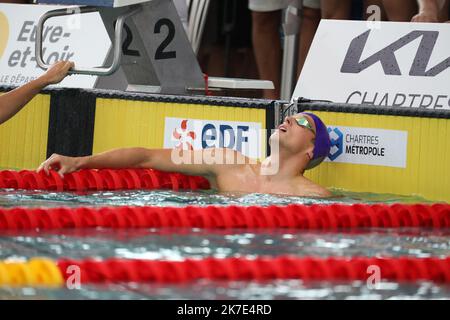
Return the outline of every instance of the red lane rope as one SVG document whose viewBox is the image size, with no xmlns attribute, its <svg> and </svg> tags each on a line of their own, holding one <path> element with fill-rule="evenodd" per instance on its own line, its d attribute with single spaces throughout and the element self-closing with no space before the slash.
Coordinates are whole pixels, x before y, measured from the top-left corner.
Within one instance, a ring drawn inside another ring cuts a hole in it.
<svg viewBox="0 0 450 320">
<path fill-rule="evenodd" d="M 150 169 L 121 169 L 117 170 L 107 169 L 101 169 L 99 170 L 83 170 L 68 174 L 61 178 L 55 171 L 51 171 L 48 176 L 42 171 L 38 173 L 29 170 L 15 171 L 10 170 L 0 171 L 0 188 L 61 191 L 113 190 L 126 189 L 171 189 L 175 190 L 184 189 L 209 189 L 209 183 L 205 178 L 196 176 L 189 176 L 178 173 L 168 173 Z"/>
<path fill-rule="evenodd" d="M 374 272 L 373 266 L 378 267 L 380 279 L 402 282 L 424 280 L 442 283 L 450 283 L 450 256 L 444 259 L 436 258 L 415 258 L 411 257 L 389 258 L 370 258 L 356 257 L 350 258 L 334 257 L 328 258 L 279 256 L 275 258 L 258 258 L 254 259 L 238 258 L 227 258 L 223 259 L 207 258 L 201 260 L 165 261 L 113 259 L 99 261 L 87 259 L 82 261 L 65 259 L 57 262 L 63 276 L 67 280 L 74 272 L 68 272 L 70 266 L 79 266 L 82 283 L 146 282 L 171 283 L 180 283 L 199 279 L 218 280 L 258 280 L 281 279 L 328 280 L 367 280 Z"/>
<path fill-rule="evenodd" d="M 236 228 L 266 228 L 323 229 L 368 228 L 398 228 L 402 227 L 431 228 L 450 228 L 450 205 L 444 204 L 422 205 L 423 204 L 409 205 L 396 204 L 392 205 L 365 205 L 361 204 L 349 205 L 334 204 L 332 205 L 295 205 L 260 207 L 256 206 L 244 207 L 233 206 L 223 207 L 212 206 L 204 207 L 196 207 L 192 206 L 184 207 L 115 207 L 93 208 L 86 207 L 68 208 L 25 208 L 19 207 L 10 209 L 0 208 L 0 230 L 60 229 L 65 228 L 93 228 L 98 227 L 119 229 L 124 228 L 213 228 L 217 229 Z"/>
</svg>

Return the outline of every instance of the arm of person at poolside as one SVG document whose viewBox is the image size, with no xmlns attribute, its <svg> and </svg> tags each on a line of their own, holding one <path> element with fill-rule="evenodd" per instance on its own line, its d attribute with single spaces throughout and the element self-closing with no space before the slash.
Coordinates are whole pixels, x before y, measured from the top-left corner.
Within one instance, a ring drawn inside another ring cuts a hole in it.
<svg viewBox="0 0 450 320">
<path fill-rule="evenodd" d="M 241 163 L 248 159 L 239 152 L 229 149 L 216 149 L 212 148 L 208 149 L 192 151 L 176 149 L 157 149 L 135 148 L 122 148 L 101 153 L 96 155 L 81 157 L 71 157 L 55 154 L 41 164 L 37 171 L 43 170 L 48 174 L 49 169 L 56 169 L 61 176 L 67 173 L 73 172 L 82 169 L 97 169 L 108 168 L 112 169 L 121 168 L 152 168 L 158 170 L 170 172 L 178 172 L 191 175 L 213 176 L 231 167 L 229 164 Z"/>
<path fill-rule="evenodd" d="M 34 80 L 28 83 L 5 94 L 0 96 L 0 124 L 11 118 L 18 112 L 38 93 L 45 87 L 48 85 L 57 83 L 63 80 L 67 74 L 68 70 L 74 66 L 73 62 L 65 61 L 60 61 L 51 66 L 45 74 Z"/>
<path fill-rule="evenodd" d="M 440 11 L 441 11 L 445 3 L 445 0 L 418 0 L 419 10 L 418 14 L 416 15 L 412 18 L 412 22 L 439 22 Z"/>
</svg>

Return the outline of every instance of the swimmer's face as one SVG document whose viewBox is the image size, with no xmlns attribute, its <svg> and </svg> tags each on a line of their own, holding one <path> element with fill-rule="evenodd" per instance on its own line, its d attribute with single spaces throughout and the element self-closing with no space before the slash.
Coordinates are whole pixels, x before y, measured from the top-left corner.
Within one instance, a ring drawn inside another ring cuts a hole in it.
<svg viewBox="0 0 450 320">
<path fill-rule="evenodd" d="M 293 154 L 302 153 L 307 153 L 312 159 L 312 153 L 314 146 L 315 132 L 316 128 L 313 119 L 309 116 L 301 113 L 286 117 L 284 121 L 270 138 L 271 145 L 274 143 L 278 142 L 280 149 L 284 149 Z"/>
</svg>

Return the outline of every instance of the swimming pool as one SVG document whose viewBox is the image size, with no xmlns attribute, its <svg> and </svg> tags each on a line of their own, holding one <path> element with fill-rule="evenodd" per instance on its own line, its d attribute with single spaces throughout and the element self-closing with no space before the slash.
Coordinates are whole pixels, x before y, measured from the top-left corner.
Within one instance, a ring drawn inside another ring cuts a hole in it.
<svg viewBox="0 0 450 320">
<path fill-rule="evenodd" d="M 36 257 L 47 257 L 55 260 L 63 258 L 79 259 L 92 258 L 106 259 L 111 258 L 178 261 L 188 258 L 194 259 L 243 257 L 252 259 L 259 256 L 272 257 L 287 255 L 297 257 L 414 257 L 418 258 L 435 257 L 443 258 L 450 255 L 450 230 L 409 228 L 389 229 L 358 229 L 334 231 L 325 231 L 282 229 L 265 230 L 257 229 L 198 229 L 194 228 L 108 229 L 89 229 L 3 231 L 0 240 L 0 260 L 10 259 L 21 260 Z M 172 284 L 143 283 L 83 284 L 80 289 L 12 288 L 0 288 L 0 297 L 4 299 L 175 299 L 402 299 L 450 299 L 450 286 L 426 281 L 411 283 L 383 281 L 375 288 L 369 288 L 365 281 L 313 281 L 291 280 L 239 281 L 197 280 L 194 286 L 190 283 Z M 142 190 L 85 192 L 81 193 L 13 190 L 3 188 L 0 192 L 0 206 L 5 207 L 71 207 L 88 206 L 92 207 L 113 206 L 165 206 L 176 207 L 218 205 L 260 206 L 298 204 L 411 203 L 426 203 L 427 199 L 386 194 L 352 193 L 334 189 L 336 197 L 326 200 L 258 194 L 218 194 L 209 190 L 179 192 L 163 190 L 146 191 Z"/>
</svg>

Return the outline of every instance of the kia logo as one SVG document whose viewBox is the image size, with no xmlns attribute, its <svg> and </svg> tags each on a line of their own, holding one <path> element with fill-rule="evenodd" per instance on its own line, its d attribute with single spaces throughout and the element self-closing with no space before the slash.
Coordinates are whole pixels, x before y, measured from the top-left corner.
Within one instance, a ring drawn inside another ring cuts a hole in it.
<svg viewBox="0 0 450 320">
<path fill-rule="evenodd" d="M 430 31 L 416 30 L 409 33 L 362 61 L 361 58 L 371 30 L 369 30 L 353 39 L 346 54 L 341 70 L 342 73 L 359 73 L 373 65 L 380 62 L 386 75 L 402 75 L 395 53 L 400 49 L 419 38 L 422 37 L 421 41 L 418 47 L 416 54 L 409 71 L 409 76 L 434 77 L 450 67 L 450 57 L 428 69 L 428 65 L 434 48 L 439 35 L 439 31 Z"/>
</svg>

